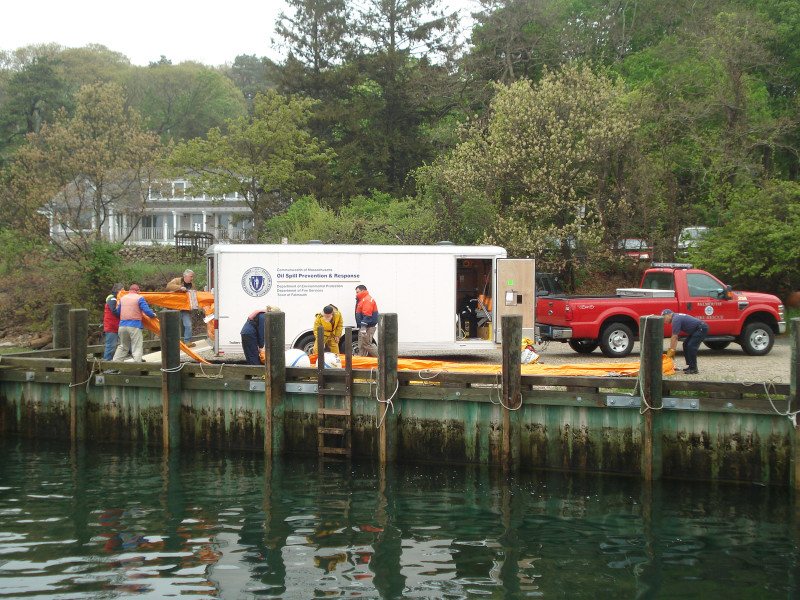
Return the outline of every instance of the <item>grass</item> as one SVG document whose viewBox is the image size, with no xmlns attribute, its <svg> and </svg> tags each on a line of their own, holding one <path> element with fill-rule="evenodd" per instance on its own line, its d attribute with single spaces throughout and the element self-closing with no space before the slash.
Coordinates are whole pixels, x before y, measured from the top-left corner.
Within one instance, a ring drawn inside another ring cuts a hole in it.
<svg viewBox="0 0 800 600">
<path fill-rule="evenodd" d="M 30 350 L 29 348 L 24 348 L 11 346 L 9 347 L 4 347 L 0 348 L 0 355 L 6 354 L 10 354 L 22 352 L 26 352 Z"/>
</svg>

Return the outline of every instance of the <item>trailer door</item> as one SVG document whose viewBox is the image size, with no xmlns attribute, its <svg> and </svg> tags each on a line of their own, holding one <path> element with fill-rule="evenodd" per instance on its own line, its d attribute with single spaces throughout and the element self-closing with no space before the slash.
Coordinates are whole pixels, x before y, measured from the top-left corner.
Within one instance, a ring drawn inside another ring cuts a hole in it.
<svg viewBox="0 0 800 600">
<path fill-rule="evenodd" d="M 215 255 L 207 255 L 206 271 L 207 275 L 206 291 L 209 291 L 215 294 L 215 300 L 214 311 L 211 316 L 210 328 L 213 333 L 212 345 L 214 354 L 218 356 L 219 350 L 219 338 L 217 312 L 217 294 L 219 287 L 216 278 L 215 259 Z M 206 320 L 207 329 L 209 329 L 208 325 L 210 321 Z"/>
<path fill-rule="evenodd" d="M 495 339 L 501 341 L 502 316 L 508 314 L 519 314 L 523 316 L 522 327 L 522 336 L 533 339 L 535 323 L 534 313 L 535 309 L 535 263 L 533 259 L 498 259 L 495 296 L 496 323 L 497 331 Z"/>
</svg>

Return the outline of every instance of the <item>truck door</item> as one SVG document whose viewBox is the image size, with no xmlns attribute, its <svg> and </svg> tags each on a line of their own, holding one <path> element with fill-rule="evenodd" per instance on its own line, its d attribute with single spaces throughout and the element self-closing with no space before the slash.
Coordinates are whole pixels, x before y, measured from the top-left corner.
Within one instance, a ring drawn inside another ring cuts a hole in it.
<svg viewBox="0 0 800 600">
<path fill-rule="evenodd" d="M 523 316 L 522 329 L 522 336 L 534 339 L 535 283 L 535 264 L 533 259 L 498 259 L 494 306 L 496 311 L 496 335 L 493 339 L 500 340 L 502 316 L 506 314 L 519 314 Z"/>
<path fill-rule="evenodd" d="M 738 320 L 738 303 L 735 296 L 729 300 L 725 296 L 725 286 L 715 278 L 706 273 L 695 273 L 687 272 L 686 276 L 688 291 L 687 300 L 684 309 L 686 313 L 704 321 L 709 325 L 709 334 L 729 334 L 736 329 L 736 324 Z"/>
</svg>

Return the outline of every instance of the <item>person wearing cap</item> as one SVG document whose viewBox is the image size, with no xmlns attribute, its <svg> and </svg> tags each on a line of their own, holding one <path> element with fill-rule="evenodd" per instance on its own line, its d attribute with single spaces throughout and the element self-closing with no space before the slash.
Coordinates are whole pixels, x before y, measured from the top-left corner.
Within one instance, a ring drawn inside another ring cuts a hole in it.
<svg viewBox="0 0 800 600">
<path fill-rule="evenodd" d="M 187 268 L 183 273 L 182 277 L 178 277 L 167 283 L 166 287 L 167 291 L 174 292 L 181 292 L 185 293 L 189 290 L 193 288 L 193 283 L 194 272 Z M 183 342 L 188 347 L 192 347 L 196 345 L 191 341 L 192 333 L 192 324 L 191 311 L 187 310 L 180 310 L 183 329 Z"/>
<path fill-rule="evenodd" d="M 339 341 L 342 334 L 343 320 L 338 308 L 331 304 L 323 308 L 322 312 L 316 314 L 313 330 L 315 338 L 315 353 L 319 354 L 320 352 L 318 337 L 318 329 L 321 325 L 324 329 L 324 336 L 323 347 L 327 347 L 328 351 L 339 354 Z"/>
<path fill-rule="evenodd" d="M 104 360 L 109 361 L 113 358 L 119 337 L 118 334 L 120 318 L 117 296 L 120 291 L 124 289 L 123 284 L 117 283 L 112 286 L 111 292 L 106 298 L 104 306 L 103 326 L 105 337 Z"/>
<path fill-rule="evenodd" d="M 119 330 L 119 343 L 113 357 L 113 361 L 122 361 L 132 356 L 134 362 L 141 362 L 143 351 L 143 336 L 142 313 L 154 319 L 155 314 L 151 309 L 145 299 L 138 293 L 140 289 L 137 284 L 132 284 L 129 289 L 129 293 L 122 297 L 118 302 L 120 315 Z"/>
<path fill-rule="evenodd" d="M 280 308 L 268 305 L 265 309 L 260 309 L 252 312 L 248 317 L 240 332 L 242 347 L 247 364 L 254 365 L 261 365 L 262 363 L 260 352 L 264 347 L 265 343 L 265 312 L 280 312 Z"/>
<path fill-rule="evenodd" d="M 698 374 L 697 361 L 697 354 L 700 345 L 707 336 L 709 331 L 709 325 L 703 321 L 685 313 L 675 313 L 669 309 L 664 309 L 661 313 L 667 325 L 671 325 L 672 332 L 667 357 L 674 358 L 678 339 L 681 334 L 686 336 L 683 343 L 683 351 L 687 366 L 683 371 L 684 374 Z"/>
</svg>

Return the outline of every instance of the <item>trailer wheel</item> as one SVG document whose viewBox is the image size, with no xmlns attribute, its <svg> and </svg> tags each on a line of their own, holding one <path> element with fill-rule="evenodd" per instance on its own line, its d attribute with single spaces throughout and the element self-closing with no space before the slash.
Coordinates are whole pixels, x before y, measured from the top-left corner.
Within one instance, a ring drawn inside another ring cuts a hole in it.
<svg viewBox="0 0 800 600">
<path fill-rule="evenodd" d="M 298 348 L 304 351 L 306 354 L 311 355 L 315 354 L 315 338 L 313 334 L 308 334 L 304 336 L 296 343 L 295 348 Z"/>
<path fill-rule="evenodd" d="M 771 328 L 767 325 L 761 322 L 753 322 L 746 325 L 740 337 L 740 343 L 745 353 L 752 356 L 760 356 L 768 354 L 770 352 L 774 342 L 774 334 Z"/>
<path fill-rule="evenodd" d="M 612 323 L 605 327 L 601 333 L 600 342 L 601 351 L 605 356 L 614 358 L 619 357 L 624 357 L 630 354 L 632 350 L 634 342 L 634 336 L 630 327 L 622 323 Z"/>
<path fill-rule="evenodd" d="M 723 350 L 729 346 L 731 342 L 729 341 L 708 341 L 703 344 L 712 350 L 719 351 Z"/>
<path fill-rule="evenodd" d="M 597 348 L 599 344 L 597 340 L 579 339 L 570 339 L 568 343 L 571 348 L 576 352 L 582 354 L 590 354 Z"/>
</svg>

